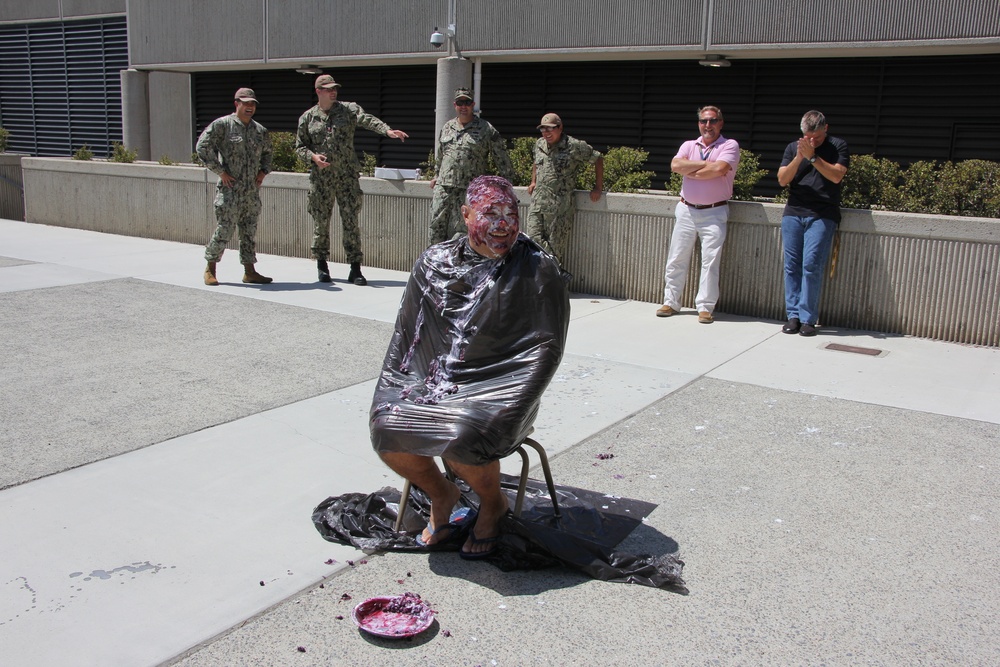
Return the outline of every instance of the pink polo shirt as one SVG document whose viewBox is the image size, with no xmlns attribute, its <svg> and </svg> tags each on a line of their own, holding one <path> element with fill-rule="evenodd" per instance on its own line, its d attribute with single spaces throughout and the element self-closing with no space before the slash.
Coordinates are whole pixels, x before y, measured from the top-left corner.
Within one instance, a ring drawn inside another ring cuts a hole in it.
<svg viewBox="0 0 1000 667">
<path fill-rule="evenodd" d="M 730 164 L 731 168 L 724 176 L 707 180 L 701 180 L 684 177 L 680 196 L 687 202 L 697 205 L 707 205 L 731 199 L 733 192 L 733 185 L 740 158 L 740 151 L 738 142 L 720 135 L 718 139 L 706 148 L 701 137 L 683 143 L 675 157 L 691 160 L 724 161 Z"/>
</svg>

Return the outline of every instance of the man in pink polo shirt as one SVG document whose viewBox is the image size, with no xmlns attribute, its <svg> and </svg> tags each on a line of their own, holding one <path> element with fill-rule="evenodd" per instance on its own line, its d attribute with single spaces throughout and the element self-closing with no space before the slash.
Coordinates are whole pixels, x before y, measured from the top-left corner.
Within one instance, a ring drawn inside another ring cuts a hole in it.
<svg viewBox="0 0 1000 667">
<path fill-rule="evenodd" d="M 719 276 L 722 247 L 726 236 L 728 212 L 728 200 L 732 197 L 733 184 L 740 158 L 740 150 L 737 141 L 721 136 L 724 121 L 721 110 L 714 106 L 706 106 L 698 110 L 700 137 L 695 140 L 684 142 L 671 163 L 671 171 L 684 175 L 680 199 L 675 211 L 675 224 L 670 243 L 668 259 L 665 270 L 665 285 L 663 306 L 656 311 L 657 317 L 668 317 L 680 311 L 681 300 L 696 239 L 700 238 L 702 262 L 699 287 L 695 302 L 699 323 L 713 323 L 713 312 L 719 296 Z"/>
</svg>

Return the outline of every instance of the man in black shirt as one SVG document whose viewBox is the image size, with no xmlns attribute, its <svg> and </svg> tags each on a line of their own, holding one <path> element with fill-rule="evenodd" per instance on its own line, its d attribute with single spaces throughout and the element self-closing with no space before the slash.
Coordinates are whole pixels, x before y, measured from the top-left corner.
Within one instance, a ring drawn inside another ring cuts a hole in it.
<svg viewBox="0 0 1000 667">
<path fill-rule="evenodd" d="M 782 239 L 784 251 L 784 278 L 787 322 L 782 329 L 783 333 L 815 336 L 823 276 L 834 234 L 841 218 L 840 208 L 841 184 L 849 166 L 849 152 L 845 141 L 828 135 L 828 125 L 823 113 L 812 109 L 803 116 L 800 125 L 803 136 L 786 147 L 777 175 L 780 186 L 789 186 L 789 196 L 782 216 Z"/>
</svg>

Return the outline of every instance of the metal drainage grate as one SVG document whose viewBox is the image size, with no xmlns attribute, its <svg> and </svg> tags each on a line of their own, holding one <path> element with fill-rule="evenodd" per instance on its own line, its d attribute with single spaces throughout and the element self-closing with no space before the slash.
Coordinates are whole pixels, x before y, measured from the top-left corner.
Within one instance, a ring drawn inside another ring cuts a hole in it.
<svg viewBox="0 0 1000 667">
<path fill-rule="evenodd" d="M 879 349 L 847 345 L 836 343 L 828 343 L 823 347 L 828 350 L 838 351 L 877 357 L 885 356 L 887 352 Z"/>
</svg>

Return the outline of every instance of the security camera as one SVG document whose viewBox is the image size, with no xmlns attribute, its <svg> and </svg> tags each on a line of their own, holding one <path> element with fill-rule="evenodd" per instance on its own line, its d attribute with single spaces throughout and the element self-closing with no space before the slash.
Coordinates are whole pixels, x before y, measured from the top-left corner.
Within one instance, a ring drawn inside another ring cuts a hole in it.
<svg viewBox="0 0 1000 667">
<path fill-rule="evenodd" d="M 436 48 L 441 48 L 445 41 L 445 35 L 439 31 L 436 26 L 434 30 L 430 37 L 430 44 Z"/>
</svg>

